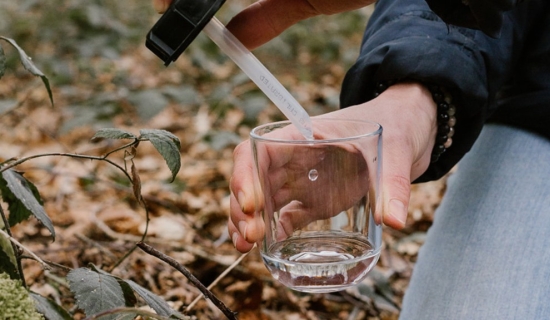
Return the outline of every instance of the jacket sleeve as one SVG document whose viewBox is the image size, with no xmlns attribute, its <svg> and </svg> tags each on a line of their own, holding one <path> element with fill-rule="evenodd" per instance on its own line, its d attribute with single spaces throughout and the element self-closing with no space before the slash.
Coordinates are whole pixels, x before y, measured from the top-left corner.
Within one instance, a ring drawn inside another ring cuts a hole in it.
<svg viewBox="0 0 550 320">
<path fill-rule="evenodd" d="M 525 0 L 466 0 L 426 0 L 432 11 L 436 13 L 442 20 L 449 24 L 482 30 L 484 33 L 494 38 L 498 38 L 503 22 L 503 13 L 510 10 Z"/>
<path fill-rule="evenodd" d="M 511 23 L 507 23 L 502 27 L 500 39 L 493 39 L 479 31 L 447 25 L 432 12 L 424 0 L 379 0 L 367 26 L 358 59 L 348 72 L 343 83 L 341 97 L 341 107 L 363 103 L 373 98 L 374 88 L 377 82 L 391 80 L 407 79 L 443 86 L 452 92 L 457 110 L 456 115 L 457 121 L 453 138 L 453 145 L 443 153 L 437 162 L 431 164 L 427 170 L 415 183 L 438 179 L 450 170 L 470 149 L 480 132 L 483 124 L 492 111 L 497 90 L 512 69 L 514 52 L 514 41 L 522 37 L 513 35 Z"/>
</svg>

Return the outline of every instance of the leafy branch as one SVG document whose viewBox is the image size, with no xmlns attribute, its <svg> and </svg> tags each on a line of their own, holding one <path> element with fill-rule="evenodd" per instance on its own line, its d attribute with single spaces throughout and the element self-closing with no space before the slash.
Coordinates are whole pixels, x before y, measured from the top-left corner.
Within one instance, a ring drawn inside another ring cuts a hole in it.
<svg viewBox="0 0 550 320">
<path fill-rule="evenodd" d="M 150 218 L 149 210 L 141 193 L 141 180 L 134 161 L 139 143 L 149 141 L 164 159 L 171 172 L 171 182 L 175 180 L 181 165 L 180 151 L 181 145 L 179 139 L 169 131 L 153 129 L 142 129 L 138 135 L 115 128 L 98 130 L 91 140 L 107 139 L 126 140 L 130 141 L 100 156 L 71 153 L 56 152 L 33 155 L 21 158 L 12 158 L 0 163 L 0 200 L 7 204 L 7 214 L 0 205 L 0 274 L 5 273 L 21 285 L 23 290 L 27 290 L 21 260 L 26 259 L 36 260 L 45 269 L 50 269 L 50 264 L 68 272 L 67 277 L 69 288 L 74 294 L 77 308 L 85 312 L 87 319 L 128 319 L 137 317 L 163 319 L 191 319 L 171 308 L 165 300 L 133 281 L 119 278 L 110 273 L 126 259 L 138 247 L 168 263 L 182 273 L 230 319 L 236 319 L 236 314 L 230 310 L 207 288 L 184 267 L 173 259 L 155 250 L 144 243 L 148 230 Z M 92 265 L 86 268 L 73 269 L 42 259 L 14 238 L 11 231 L 12 227 L 34 216 L 50 233 L 54 241 L 56 236 L 54 225 L 46 212 L 38 188 L 20 172 L 16 171 L 16 167 L 29 161 L 46 157 L 66 157 L 85 160 L 103 161 L 117 169 L 131 182 L 134 195 L 138 202 L 145 210 L 146 224 L 139 241 L 107 271 Z M 48 319 L 72 319 L 71 314 L 55 302 L 31 291 L 30 296 L 34 300 L 37 311 Z M 47 90 L 51 105 L 54 106 L 53 95 L 48 78 L 33 63 L 31 58 L 12 39 L 0 36 L 0 40 L 6 41 L 15 48 L 25 69 L 35 76 L 40 77 Z M 0 45 L 0 79 L 6 73 L 6 57 Z M 123 165 L 109 159 L 113 154 L 121 151 L 125 152 Z M 136 308 L 138 297 L 157 313 L 141 310 Z M 243 255 L 210 286 L 213 286 L 247 255 Z M 186 309 L 191 308 L 198 299 Z"/>
<path fill-rule="evenodd" d="M 13 39 L 2 36 L 0 36 L 0 39 L 4 40 L 9 43 L 17 50 L 20 57 L 20 60 L 25 69 L 35 76 L 37 76 L 41 78 L 47 90 L 51 104 L 54 105 L 53 94 L 48 79 L 41 70 L 38 69 L 32 62 L 32 60 L 25 52 Z M 4 51 L 0 45 L 0 77 L 1 79 L 5 72 L 5 58 Z"/>
<path fill-rule="evenodd" d="M 236 314 L 232 311 L 208 289 L 190 272 L 182 265 L 172 258 L 157 250 L 149 245 L 145 243 L 141 242 L 136 245 L 145 252 L 167 263 L 188 278 L 188 280 L 200 290 L 203 295 L 212 301 L 224 314 L 228 319 L 233 320 L 237 320 Z"/>
<path fill-rule="evenodd" d="M 33 259 L 37 261 L 42 265 L 43 269 L 49 270 L 50 266 L 35 254 L 29 249 L 24 246 L 19 242 L 11 236 L 1 229 L 0 230 L 0 234 L 7 238 L 13 243 L 20 248 L 24 250 L 32 256 Z"/>
<path fill-rule="evenodd" d="M 56 156 L 101 161 L 105 161 L 123 173 L 132 184 L 134 196 L 145 210 L 146 218 L 145 228 L 140 241 L 144 241 L 147 234 L 149 222 L 149 210 L 141 193 L 141 182 L 138 171 L 133 160 L 141 141 L 150 141 L 164 158 L 172 173 L 173 181 L 180 168 L 180 141 L 176 136 L 164 130 L 147 129 L 140 132 L 140 137 L 119 129 L 102 129 L 95 134 L 92 140 L 105 139 L 128 139 L 132 141 L 106 153 L 102 156 L 97 156 L 68 153 L 45 153 L 17 159 L 10 159 L 0 164 L 0 189 L 1 199 L 8 204 L 9 220 L 0 206 L 1 223 L 0 227 L 0 272 L 7 272 L 10 277 L 17 279 L 25 286 L 21 262 L 23 250 L 29 253 L 31 258 L 39 262 L 45 269 L 49 268 L 48 264 L 12 237 L 10 228 L 34 215 L 49 231 L 55 240 L 55 230 L 52 222 L 43 208 L 39 192 L 32 182 L 25 178 L 23 174 L 14 170 L 15 167 L 33 159 Z M 98 313 L 104 313 L 105 318 L 114 318 L 114 314 L 129 311 L 116 309 L 134 306 L 136 300 L 133 291 L 141 296 L 160 316 L 176 317 L 183 319 L 182 315 L 171 309 L 161 298 L 130 280 L 123 280 L 93 266 L 91 269 L 81 268 L 70 271 L 68 275 L 71 290 L 75 293 L 78 304 L 87 314 L 99 318 Z M 59 317 L 64 313 L 63 309 L 52 302 L 45 301 L 38 296 L 34 299 L 45 311 L 52 313 Z M 124 167 L 107 158 L 118 151 L 125 151 Z M 134 246 L 111 267 L 111 272 L 138 247 Z M 131 164 L 130 173 L 125 165 L 128 160 Z M 12 246 L 5 246 L 4 239 L 10 242 Z"/>
</svg>

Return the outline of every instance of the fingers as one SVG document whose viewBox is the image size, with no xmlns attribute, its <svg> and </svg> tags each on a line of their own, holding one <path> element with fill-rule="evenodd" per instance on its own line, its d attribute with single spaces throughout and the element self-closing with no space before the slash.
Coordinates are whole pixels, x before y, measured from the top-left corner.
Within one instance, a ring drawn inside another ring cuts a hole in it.
<svg viewBox="0 0 550 320">
<path fill-rule="evenodd" d="M 255 220 L 257 218 L 253 215 L 247 215 L 241 211 L 241 207 L 232 193 L 230 200 L 230 206 L 231 214 L 228 223 L 228 230 L 235 248 L 242 253 L 250 251 L 253 247 L 255 242 L 258 242 L 263 236 L 263 222 L 261 219 Z"/>
<path fill-rule="evenodd" d="M 280 210 L 280 217 L 278 221 L 278 225 L 276 228 L 277 232 L 276 237 L 279 242 L 289 237 L 293 234 L 294 230 L 298 229 L 306 225 L 310 222 L 316 220 L 315 216 L 313 219 L 311 213 L 298 201 L 292 201 Z"/>
<path fill-rule="evenodd" d="M 254 3 L 238 14 L 227 24 L 227 28 L 249 49 L 253 49 L 269 41 L 277 36 L 289 27 L 300 21 L 313 16 L 317 14 L 314 8 L 305 0 L 261 0 Z"/>
<path fill-rule="evenodd" d="M 262 219 L 257 213 L 254 195 L 253 171 L 252 154 L 249 141 L 245 141 L 236 147 L 233 155 L 234 163 L 233 174 L 230 183 L 231 194 L 230 201 L 230 215 L 228 228 L 234 244 L 237 249 L 242 252 L 247 252 L 252 248 L 254 243 L 260 241 L 263 237 L 264 231 L 264 227 Z M 263 204 L 258 204 L 259 207 Z"/>
<path fill-rule="evenodd" d="M 235 199 L 244 213 L 249 215 L 253 213 L 255 209 L 254 197 L 253 167 L 253 161 L 251 148 L 249 140 L 247 140 L 239 144 L 235 149 L 233 153 L 233 158 L 234 164 L 232 177 L 230 183 L 230 188 L 236 197 Z"/>
<path fill-rule="evenodd" d="M 227 28 L 249 49 L 253 49 L 265 43 L 274 38 L 291 26 L 305 19 L 322 14 L 333 14 L 356 9 L 374 3 L 374 0 L 339 1 L 329 0 L 261 0 L 254 3 L 238 14 L 227 24 Z"/>
<path fill-rule="evenodd" d="M 172 2 L 172 0 L 153 0 L 153 8 L 159 13 L 164 13 L 169 7 Z"/>
<path fill-rule="evenodd" d="M 382 202 L 384 207 L 383 210 L 383 220 L 384 224 L 396 229 L 401 229 L 405 226 L 408 213 L 408 207 L 410 195 L 410 179 L 406 172 L 388 172 L 386 171 L 382 179 L 383 187 Z"/>
<path fill-rule="evenodd" d="M 322 14 L 333 14 L 356 9 L 373 3 L 375 0 L 338 1 L 328 0 L 259 0 L 248 7 L 232 18 L 226 27 L 249 49 L 253 49 L 271 40 L 293 25 L 308 18 Z M 173 0 L 153 0 L 153 7 L 159 13 L 164 13 L 169 7 Z"/>
<path fill-rule="evenodd" d="M 230 186 L 231 191 L 230 204 L 230 214 L 229 231 L 235 246 L 240 252 L 245 252 L 251 249 L 254 243 L 261 241 L 264 235 L 265 226 L 260 213 L 264 205 L 262 196 L 255 197 L 254 188 L 254 167 L 253 163 L 252 148 L 249 140 L 239 144 L 235 149 L 233 155 L 234 164 Z M 261 163 L 263 170 L 273 169 L 273 174 L 268 181 L 273 183 L 272 187 L 279 188 L 286 183 L 286 172 L 275 168 L 271 168 L 271 156 L 265 146 L 257 146 L 256 155 Z M 287 159 L 291 156 L 279 154 L 276 158 L 281 159 Z"/>
</svg>

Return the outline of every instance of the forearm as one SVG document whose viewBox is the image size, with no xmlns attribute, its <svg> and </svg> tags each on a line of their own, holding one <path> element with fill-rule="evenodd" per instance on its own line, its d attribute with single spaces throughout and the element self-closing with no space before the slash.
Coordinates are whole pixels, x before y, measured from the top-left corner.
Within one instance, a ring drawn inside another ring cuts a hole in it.
<svg viewBox="0 0 550 320">
<path fill-rule="evenodd" d="M 503 40 L 494 40 L 477 31 L 446 25 L 431 11 L 423 0 L 380 0 L 366 30 L 359 58 L 349 71 L 342 86 L 341 103 L 342 107 L 359 104 L 372 99 L 377 83 L 392 80 L 412 80 L 427 84 L 433 84 L 447 88 L 452 95 L 456 109 L 456 124 L 452 147 L 445 151 L 437 162 L 432 164 L 418 182 L 437 179 L 449 171 L 471 147 L 479 134 L 484 123 L 494 109 L 496 94 L 514 64 L 513 56 L 516 51 L 520 50 L 519 39 L 513 35 L 523 31 L 517 28 L 527 29 L 522 20 L 516 25 L 506 25 L 503 29 Z"/>
</svg>

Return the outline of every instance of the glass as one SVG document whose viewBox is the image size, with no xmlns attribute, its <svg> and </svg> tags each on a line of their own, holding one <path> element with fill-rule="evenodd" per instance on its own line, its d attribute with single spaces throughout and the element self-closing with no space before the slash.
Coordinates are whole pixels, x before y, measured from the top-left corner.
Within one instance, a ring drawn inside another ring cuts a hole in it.
<svg viewBox="0 0 550 320">
<path fill-rule="evenodd" d="M 382 126 L 373 122 L 344 119 L 312 118 L 313 130 L 317 139 L 307 141 L 289 121 L 265 124 L 251 130 L 251 141 L 254 158 L 254 169 L 256 212 L 262 216 L 265 224 L 265 236 L 260 246 L 260 250 L 264 263 L 275 279 L 293 290 L 308 292 L 329 292 L 342 290 L 361 282 L 377 262 L 380 254 L 382 227 L 375 209 L 379 195 L 379 181 L 381 165 Z"/>
</svg>

